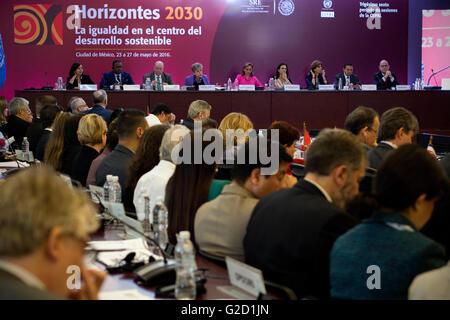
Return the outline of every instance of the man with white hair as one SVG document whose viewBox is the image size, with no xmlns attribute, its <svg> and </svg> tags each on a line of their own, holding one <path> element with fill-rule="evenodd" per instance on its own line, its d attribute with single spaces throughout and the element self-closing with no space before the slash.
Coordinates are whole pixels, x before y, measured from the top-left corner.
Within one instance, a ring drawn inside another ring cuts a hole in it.
<svg viewBox="0 0 450 320">
<path fill-rule="evenodd" d="M 92 203 L 83 192 L 69 187 L 52 169 L 44 167 L 23 170 L 5 181 L 0 187 L 0 300 L 48 300 L 69 298 L 76 299 L 96 299 L 106 273 L 94 270 L 87 270 L 83 262 L 84 249 L 91 233 L 96 231 L 99 226 Z"/>
<path fill-rule="evenodd" d="M 390 71 L 390 67 L 388 61 L 386 60 L 381 60 L 379 64 L 379 70 L 378 72 L 374 74 L 373 78 L 374 84 L 378 85 L 377 86 L 377 90 L 388 90 L 398 85 L 399 84 L 395 75 L 395 74 Z"/>
<path fill-rule="evenodd" d="M 163 89 L 163 85 L 171 85 L 175 84 L 173 82 L 170 74 L 164 72 L 164 63 L 161 61 L 156 61 L 154 65 L 153 72 L 145 74 L 144 73 L 143 80 L 143 84 L 147 83 L 146 82 L 146 79 L 149 78 L 151 82 L 151 84 L 154 90 L 158 90 L 159 91 Z"/>
<path fill-rule="evenodd" d="M 133 202 L 135 206 L 138 219 L 142 221 L 145 217 L 145 201 L 144 197 L 148 196 L 150 200 L 150 212 L 152 212 L 154 206 L 159 197 L 165 198 L 165 191 L 167 183 L 173 174 L 176 166 L 172 158 L 172 154 L 175 147 L 180 144 L 184 136 L 188 135 L 190 131 L 185 126 L 179 125 L 175 125 L 167 130 L 164 135 L 161 143 L 160 152 L 160 162 L 153 169 L 142 176 L 137 183 L 134 193 Z"/>
<path fill-rule="evenodd" d="M 11 139 L 14 135 L 15 141 L 11 146 L 16 149 L 20 148 L 22 143 L 23 139 L 26 135 L 27 130 L 32 122 L 33 118 L 32 112 L 29 107 L 29 101 L 25 99 L 20 97 L 16 97 L 11 100 L 9 105 L 10 115 L 8 123 L 3 126 L 1 131 L 2 131 L 4 135 Z"/>
<path fill-rule="evenodd" d="M 188 115 L 187 119 L 182 123 L 191 130 L 195 129 L 194 128 L 194 122 L 197 121 L 201 121 L 210 117 L 211 109 L 212 109 L 211 105 L 207 102 L 203 100 L 194 100 L 190 105 L 188 111 Z"/>
<path fill-rule="evenodd" d="M 89 109 L 89 108 L 83 98 L 75 96 L 69 100 L 69 105 L 70 111 L 74 114 L 78 114 L 83 112 Z"/>
<path fill-rule="evenodd" d="M 94 113 L 99 115 L 104 119 L 106 123 L 109 123 L 109 119 L 113 111 L 105 109 L 107 108 L 108 101 L 107 94 L 105 90 L 101 89 L 102 90 L 98 90 L 93 93 L 93 99 L 94 105 L 92 108 L 82 112 L 82 114 L 89 114 Z"/>
</svg>

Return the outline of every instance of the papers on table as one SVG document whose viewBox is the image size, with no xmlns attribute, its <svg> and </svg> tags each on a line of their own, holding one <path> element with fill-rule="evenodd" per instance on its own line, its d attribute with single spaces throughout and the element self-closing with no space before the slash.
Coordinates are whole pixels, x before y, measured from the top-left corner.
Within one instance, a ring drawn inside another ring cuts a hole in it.
<svg viewBox="0 0 450 320">
<path fill-rule="evenodd" d="M 148 250 L 147 244 L 145 242 L 143 238 L 137 238 L 135 239 L 126 240 L 104 241 L 90 241 L 88 244 L 91 248 L 97 251 L 109 251 L 132 250 Z"/>
<path fill-rule="evenodd" d="M 154 299 L 148 296 L 146 296 L 142 294 L 137 290 L 135 289 L 131 289 L 133 290 L 125 290 L 101 292 L 99 294 L 99 299 L 102 300 L 154 300 Z"/>
</svg>

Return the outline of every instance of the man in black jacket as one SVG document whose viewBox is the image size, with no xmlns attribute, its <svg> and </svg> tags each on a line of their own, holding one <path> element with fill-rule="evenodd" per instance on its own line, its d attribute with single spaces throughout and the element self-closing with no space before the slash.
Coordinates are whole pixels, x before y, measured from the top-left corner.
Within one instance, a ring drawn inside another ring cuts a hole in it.
<svg viewBox="0 0 450 320">
<path fill-rule="evenodd" d="M 31 124 L 28 128 L 26 133 L 30 146 L 30 152 L 31 150 L 35 156 L 36 152 L 37 145 L 42 134 L 45 128 L 42 124 L 41 120 L 40 115 L 41 110 L 47 105 L 55 104 L 58 102 L 54 96 L 46 95 L 42 95 L 37 98 L 35 102 L 35 112 L 36 116 Z"/>
<path fill-rule="evenodd" d="M 23 138 L 26 134 L 27 130 L 31 123 L 33 119 L 32 113 L 29 107 L 29 101 L 23 98 L 17 97 L 10 101 L 9 108 L 10 112 L 10 116 L 7 123 L 1 129 L 5 136 L 9 138 L 14 137 L 15 141 L 12 145 L 12 149 L 20 149 L 22 142 Z"/>
<path fill-rule="evenodd" d="M 379 70 L 378 72 L 374 74 L 373 78 L 374 84 L 378 85 L 377 86 L 377 90 L 387 90 L 398 85 L 399 84 L 396 77 L 394 73 L 393 73 L 389 70 L 390 68 L 389 64 L 387 60 L 381 60 L 379 66 Z"/>
<path fill-rule="evenodd" d="M 244 241 L 245 262 L 262 270 L 265 279 L 288 286 L 294 290 L 299 298 L 310 296 L 325 298 L 329 297 L 329 253 L 335 239 L 357 224 L 356 220 L 342 210 L 348 200 L 358 194 L 359 182 L 364 176 L 366 163 L 366 156 L 359 142 L 352 133 L 338 129 L 324 129 L 308 149 L 306 156 L 306 176 L 293 187 L 275 192 L 261 199 L 255 208 L 248 224 L 247 231 Z"/>
<path fill-rule="evenodd" d="M 377 169 L 389 152 L 404 144 L 411 144 L 413 137 L 419 132 L 419 126 L 417 118 L 412 113 L 406 109 L 401 107 L 395 107 L 384 112 L 381 118 L 378 134 L 378 145 L 367 153 L 369 161 L 369 168 Z"/>
</svg>

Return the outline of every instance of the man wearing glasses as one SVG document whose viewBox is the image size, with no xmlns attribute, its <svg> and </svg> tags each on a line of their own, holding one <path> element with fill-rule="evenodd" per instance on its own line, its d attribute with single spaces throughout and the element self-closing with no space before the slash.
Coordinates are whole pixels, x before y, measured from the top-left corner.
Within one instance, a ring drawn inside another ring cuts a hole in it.
<svg viewBox="0 0 450 320">
<path fill-rule="evenodd" d="M 33 118 L 32 112 L 29 107 L 29 101 L 23 98 L 17 97 L 10 101 L 9 108 L 10 112 L 10 116 L 7 123 L 1 129 L 4 135 L 11 139 L 14 135 L 15 141 L 12 145 L 13 148 L 17 149 L 21 147 L 22 142 L 23 138 L 26 134 L 28 128 L 32 122 Z"/>
<path fill-rule="evenodd" d="M 374 74 L 373 78 L 374 82 L 377 86 L 377 90 L 389 90 L 398 85 L 400 85 L 399 84 L 396 77 L 394 73 L 393 73 L 389 70 L 390 68 L 389 64 L 387 60 L 381 60 L 379 66 L 379 70 L 378 72 Z"/>
<path fill-rule="evenodd" d="M 365 151 L 368 152 L 371 148 L 375 147 L 380 122 L 378 113 L 374 109 L 361 106 L 351 112 L 346 118 L 344 126 L 346 130 L 351 132 L 357 137 Z"/>
</svg>

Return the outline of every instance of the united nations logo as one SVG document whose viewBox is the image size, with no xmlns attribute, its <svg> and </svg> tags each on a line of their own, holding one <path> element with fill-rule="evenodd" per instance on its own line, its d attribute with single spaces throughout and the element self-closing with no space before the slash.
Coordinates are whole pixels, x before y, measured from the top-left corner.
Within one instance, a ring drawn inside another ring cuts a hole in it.
<svg viewBox="0 0 450 320">
<path fill-rule="evenodd" d="M 291 15 L 294 12 L 295 6 L 292 0 L 282 0 L 279 2 L 278 9 L 279 11 L 282 15 L 287 16 Z"/>
<path fill-rule="evenodd" d="M 323 3 L 324 8 L 329 9 L 331 8 L 333 3 L 332 2 L 331 0 L 324 0 Z"/>
</svg>

